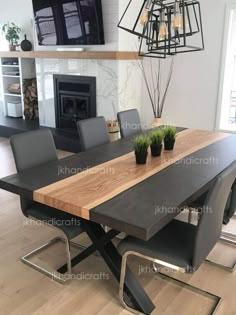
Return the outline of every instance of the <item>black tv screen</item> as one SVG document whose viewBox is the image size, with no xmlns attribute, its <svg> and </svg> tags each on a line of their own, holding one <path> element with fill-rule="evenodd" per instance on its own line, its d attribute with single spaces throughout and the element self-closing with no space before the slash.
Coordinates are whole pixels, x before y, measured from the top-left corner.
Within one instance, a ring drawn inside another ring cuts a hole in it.
<svg viewBox="0 0 236 315">
<path fill-rule="evenodd" d="M 47 46 L 58 45 L 100 45 L 105 44 L 104 37 L 102 7 L 101 0 L 33 0 L 33 5 L 36 27 L 38 38 L 38 44 Z"/>
</svg>

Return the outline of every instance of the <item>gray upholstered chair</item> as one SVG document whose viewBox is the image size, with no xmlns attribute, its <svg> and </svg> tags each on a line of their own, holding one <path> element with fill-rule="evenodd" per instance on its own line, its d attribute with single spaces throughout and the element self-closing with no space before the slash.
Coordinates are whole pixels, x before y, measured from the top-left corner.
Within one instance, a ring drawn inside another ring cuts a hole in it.
<svg viewBox="0 0 236 315">
<path fill-rule="evenodd" d="M 84 151 L 88 150 L 94 147 L 105 144 L 110 142 L 109 136 L 106 123 L 104 117 L 95 117 L 97 118 L 92 118 L 78 121 L 77 123 L 77 127 L 81 143 L 82 149 Z"/>
<path fill-rule="evenodd" d="M 77 122 L 77 126 L 83 152 L 93 148 L 110 142 L 109 136 L 105 119 L 104 117 L 95 117 L 97 118 L 92 118 L 84 120 L 79 121 Z M 106 232 L 108 231 L 108 227 L 106 226 L 102 226 Z"/>
<path fill-rule="evenodd" d="M 38 221 L 55 229 L 63 236 L 61 237 L 57 237 L 39 248 L 21 258 L 22 262 L 61 283 L 65 282 L 65 277 L 62 275 L 55 272 L 54 273 L 50 272 L 30 261 L 29 259 L 32 255 L 36 254 L 59 240 L 64 242 L 66 246 L 67 268 L 69 274 L 71 274 L 71 259 L 70 246 L 71 244 L 81 249 L 83 246 L 71 242 L 69 241 L 84 232 L 81 226 L 81 221 L 76 217 L 64 212 L 21 197 L 21 208 L 23 213 L 27 218 Z M 58 159 L 56 149 L 52 135 L 49 129 L 35 131 L 21 134 L 11 137 L 10 141 L 14 157 L 17 170 L 20 173 L 30 168 L 54 161 Z"/>
<path fill-rule="evenodd" d="M 229 193 L 236 176 L 236 161 L 218 176 L 213 186 L 209 192 L 197 226 L 177 220 L 173 220 L 150 240 L 145 241 L 129 236 L 119 243 L 118 249 L 122 257 L 122 267 L 120 281 L 120 289 L 119 293 L 121 302 L 125 308 L 136 314 L 140 314 L 127 305 L 124 300 L 123 293 L 127 259 L 131 255 L 138 256 L 151 261 L 155 263 L 188 273 L 192 273 L 196 271 L 204 261 L 216 244 L 220 238 L 224 211 Z M 217 308 L 220 301 L 218 297 L 216 306 Z"/>
<path fill-rule="evenodd" d="M 131 110 L 123 111 L 118 113 L 117 116 L 120 127 L 121 136 L 122 138 L 126 138 L 132 136 L 142 133 L 142 129 L 141 124 L 140 117 L 138 112 L 137 109 L 133 109 Z"/>
<path fill-rule="evenodd" d="M 236 205 L 236 180 L 234 180 L 234 181 L 227 199 L 226 207 L 225 207 L 223 219 L 223 224 L 226 225 L 235 217 Z M 190 205 L 189 206 L 189 213 L 188 222 L 192 224 L 192 215 L 193 211 L 198 213 L 198 218 L 199 220 L 207 195 L 205 194 L 201 196 Z M 236 240 L 235 242 L 236 233 L 230 232 L 223 230 L 222 230 L 220 238 L 220 242 L 221 241 L 232 246 L 236 246 Z M 231 268 L 208 259 L 206 259 L 206 261 L 217 266 L 225 269 L 228 271 L 233 272 L 236 268 L 236 264 L 234 264 Z"/>
</svg>

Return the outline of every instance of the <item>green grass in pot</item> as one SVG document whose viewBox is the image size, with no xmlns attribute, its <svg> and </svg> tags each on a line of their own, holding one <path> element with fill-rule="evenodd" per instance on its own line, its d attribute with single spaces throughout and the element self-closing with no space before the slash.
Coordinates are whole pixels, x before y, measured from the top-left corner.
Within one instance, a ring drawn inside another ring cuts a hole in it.
<svg viewBox="0 0 236 315">
<path fill-rule="evenodd" d="M 153 157 L 157 157 L 161 155 L 161 153 L 163 145 L 162 146 L 163 140 L 163 131 L 159 129 L 160 130 L 155 130 L 150 133 L 151 148 L 151 152 Z"/>
<path fill-rule="evenodd" d="M 163 129 L 164 138 L 164 142 L 165 150 L 173 150 L 174 148 L 176 137 L 176 128 L 172 126 L 165 126 Z"/>
<path fill-rule="evenodd" d="M 136 163 L 139 164 L 146 164 L 146 162 L 148 154 L 148 149 L 150 145 L 150 141 L 149 137 L 141 135 L 136 137 L 135 136 L 133 143 L 134 141 L 134 147 L 136 159 Z"/>
</svg>

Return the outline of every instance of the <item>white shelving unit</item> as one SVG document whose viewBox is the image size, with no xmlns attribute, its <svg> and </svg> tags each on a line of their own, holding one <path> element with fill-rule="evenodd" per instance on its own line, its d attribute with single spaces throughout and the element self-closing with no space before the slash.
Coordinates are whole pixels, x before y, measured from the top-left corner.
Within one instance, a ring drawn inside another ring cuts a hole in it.
<svg viewBox="0 0 236 315">
<path fill-rule="evenodd" d="M 22 118 L 24 115 L 24 106 L 23 83 L 23 79 L 31 79 L 36 77 L 35 60 L 33 59 L 18 58 L 2 57 L 0 60 L 0 82 L 1 86 L 0 90 L 2 95 L 1 94 L 1 99 L 3 103 L 4 112 L 4 116 L 8 116 L 8 111 L 7 107 L 8 102 L 14 102 L 20 100 L 22 109 Z M 20 83 L 21 89 L 21 94 L 16 94 L 10 93 L 8 90 L 9 85 L 14 83 Z"/>
</svg>

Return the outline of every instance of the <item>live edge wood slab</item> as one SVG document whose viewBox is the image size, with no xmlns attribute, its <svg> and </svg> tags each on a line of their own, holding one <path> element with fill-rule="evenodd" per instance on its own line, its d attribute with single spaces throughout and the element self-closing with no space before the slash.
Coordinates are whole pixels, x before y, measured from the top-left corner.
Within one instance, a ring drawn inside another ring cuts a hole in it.
<svg viewBox="0 0 236 315">
<path fill-rule="evenodd" d="M 173 152 L 164 152 L 161 158 L 152 159 L 150 155 L 146 166 L 136 166 L 134 157 L 132 139 L 121 140 L 54 162 L 34 168 L 19 174 L 15 174 L 0 180 L 0 188 L 7 190 L 29 199 L 33 199 L 79 216 L 91 221 L 109 226 L 114 229 L 145 240 L 149 239 L 176 216 L 183 206 L 194 200 L 201 194 L 208 190 L 218 174 L 230 165 L 236 158 L 236 136 L 220 133 L 215 133 L 206 131 L 184 130 L 178 127 L 179 131 L 175 148 Z M 80 172 L 88 167 L 90 171 Z M 78 170 L 75 176 L 74 170 Z"/>
</svg>

